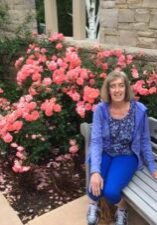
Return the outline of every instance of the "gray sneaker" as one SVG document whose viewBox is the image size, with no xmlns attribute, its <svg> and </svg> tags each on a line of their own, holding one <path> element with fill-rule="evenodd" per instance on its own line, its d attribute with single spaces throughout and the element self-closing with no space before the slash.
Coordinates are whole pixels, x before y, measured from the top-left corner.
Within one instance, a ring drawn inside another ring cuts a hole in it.
<svg viewBox="0 0 157 225">
<path fill-rule="evenodd" d="M 127 225 L 128 223 L 128 215 L 127 210 L 123 210 L 117 209 L 115 216 L 115 221 L 116 219 L 115 225 Z"/>
<path fill-rule="evenodd" d="M 90 204 L 88 209 L 87 216 L 87 221 L 88 225 L 94 225 L 98 224 L 99 219 L 100 215 L 100 210 L 98 206 L 94 204 Z"/>
</svg>

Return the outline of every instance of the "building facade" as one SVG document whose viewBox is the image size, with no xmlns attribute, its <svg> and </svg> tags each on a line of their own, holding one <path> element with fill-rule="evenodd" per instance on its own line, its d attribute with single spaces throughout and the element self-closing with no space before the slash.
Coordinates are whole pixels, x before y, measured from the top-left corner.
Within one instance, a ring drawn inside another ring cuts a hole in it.
<svg viewBox="0 0 157 225">
<path fill-rule="evenodd" d="M 124 46 L 128 46 L 144 48 L 151 49 L 157 49 L 157 0 L 100 0 L 100 41 L 101 43 L 117 45 Z"/>
</svg>

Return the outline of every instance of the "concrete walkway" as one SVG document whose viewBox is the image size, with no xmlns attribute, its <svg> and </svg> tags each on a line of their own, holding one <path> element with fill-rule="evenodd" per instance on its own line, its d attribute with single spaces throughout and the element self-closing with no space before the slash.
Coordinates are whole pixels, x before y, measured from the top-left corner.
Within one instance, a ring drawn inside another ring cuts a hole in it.
<svg viewBox="0 0 157 225">
<path fill-rule="evenodd" d="M 23 225 L 21 221 L 16 213 L 13 209 L 9 204 L 5 197 L 4 197 L 2 193 L 0 193 L 0 225 Z"/>
<path fill-rule="evenodd" d="M 28 225 L 69 225 L 86 225 L 86 219 L 87 201 L 87 197 L 85 196 L 83 196 L 62 206 L 55 209 L 50 212 L 43 215 L 29 222 Z"/>
<path fill-rule="evenodd" d="M 86 225 L 86 217 L 87 207 L 88 201 L 86 196 L 84 196 L 77 199 L 57 208 L 34 219 L 28 222 L 26 225 L 76 225 Z M 23 225 L 23 224 L 20 220 L 17 214 L 14 210 L 9 204 L 5 197 L 0 193 L 0 225 Z M 102 225 L 106 225 L 104 224 L 99 224 Z"/>
</svg>

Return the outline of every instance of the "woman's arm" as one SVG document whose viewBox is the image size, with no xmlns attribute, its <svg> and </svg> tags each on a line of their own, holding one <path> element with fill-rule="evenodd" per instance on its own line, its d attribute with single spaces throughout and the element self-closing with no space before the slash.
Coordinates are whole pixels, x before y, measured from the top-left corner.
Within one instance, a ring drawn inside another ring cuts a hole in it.
<svg viewBox="0 0 157 225">
<path fill-rule="evenodd" d="M 90 152 L 90 173 L 94 173 L 96 172 L 100 173 L 100 169 L 102 157 L 103 142 L 102 133 L 102 124 L 104 119 L 102 115 L 102 111 L 101 106 L 102 105 L 98 104 L 95 111 L 94 110 L 93 116 L 92 127 L 91 138 L 89 150 Z"/>
</svg>

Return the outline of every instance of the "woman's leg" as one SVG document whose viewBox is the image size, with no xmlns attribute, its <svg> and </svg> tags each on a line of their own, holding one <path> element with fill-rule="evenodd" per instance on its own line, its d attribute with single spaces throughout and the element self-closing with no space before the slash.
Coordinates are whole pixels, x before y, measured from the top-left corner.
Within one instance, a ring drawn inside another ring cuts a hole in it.
<svg viewBox="0 0 157 225">
<path fill-rule="evenodd" d="M 116 221 L 115 225 L 127 225 L 127 215 L 126 204 L 123 198 L 122 197 L 122 189 L 127 186 L 137 169 L 138 164 L 138 160 L 136 156 L 134 155 L 130 155 L 132 156 L 118 156 L 114 157 L 110 165 L 110 167 L 106 178 L 106 182 L 103 190 L 103 194 L 108 201 L 113 204 L 116 204 L 117 208 L 116 215 L 115 214 Z"/>
<path fill-rule="evenodd" d="M 106 177 L 105 184 L 103 191 L 103 194 L 106 199 L 112 204 L 116 204 L 119 203 L 122 197 L 122 189 L 127 186 L 137 169 L 138 164 L 138 160 L 136 156 L 134 155 L 120 155 L 122 156 L 117 156 L 112 158 L 112 163 L 111 161 L 110 166 Z"/>
<path fill-rule="evenodd" d="M 108 171 L 109 170 L 112 159 L 112 157 L 105 153 L 104 152 L 102 156 L 101 171 L 101 175 L 104 181 L 105 184 L 105 181 Z M 99 200 L 102 195 L 102 192 L 101 195 L 97 197 L 98 196 L 94 196 L 91 192 L 90 187 L 89 189 L 89 184 L 88 187 L 87 193 L 90 199 L 90 200 L 95 202 Z"/>
<path fill-rule="evenodd" d="M 88 225 L 96 225 L 98 223 L 99 217 L 99 213 L 100 211 L 97 204 L 98 202 L 98 201 L 102 195 L 101 193 L 101 195 L 97 197 L 93 195 L 89 189 L 89 186 L 87 191 L 89 198 L 89 206 L 87 214 L 87 221 Z M 108 172 L 108 171 L 111 161 L 111 157 L 106 154 L 103 154 L 102 156 L 101 171 L 101 175 L 104 180 L 106 176 Z"/>
</svg>

